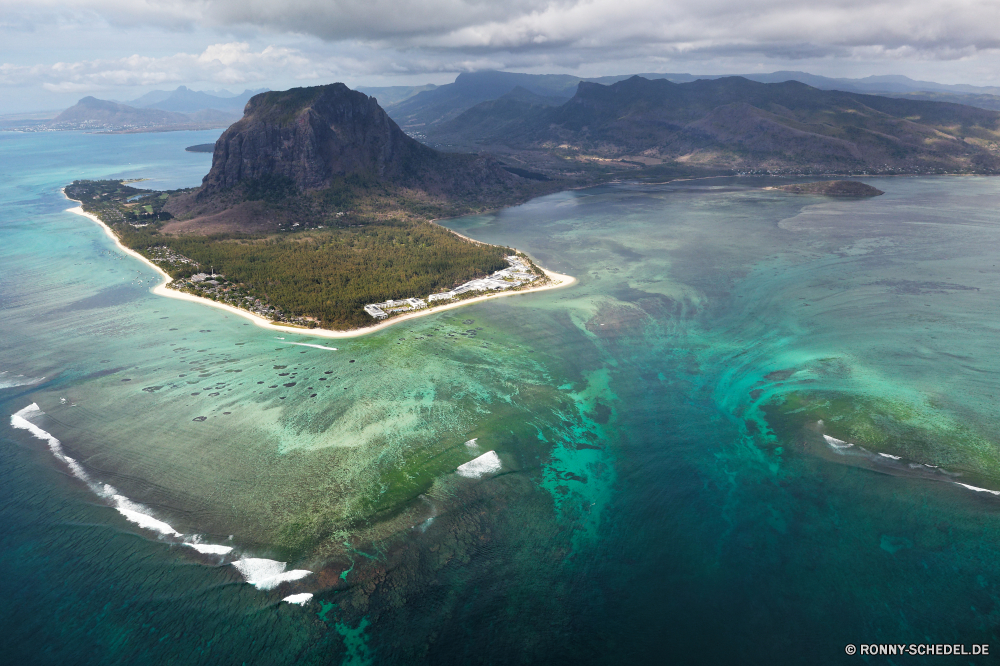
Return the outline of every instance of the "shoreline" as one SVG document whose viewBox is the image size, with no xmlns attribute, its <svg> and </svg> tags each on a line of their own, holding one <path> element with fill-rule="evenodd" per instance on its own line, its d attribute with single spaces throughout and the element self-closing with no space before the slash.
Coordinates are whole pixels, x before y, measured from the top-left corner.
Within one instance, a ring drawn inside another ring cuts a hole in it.
<svg viewBox="0 0 1000 666">
<path fill-rule="evenodd" d="M 62 188 L 63 197 L 80 205 L 66 210 L 85 217 L 101 227 L 109 238 L 113 240 L 117 248 L 155 270 L 165 280 L 150 290 L 155 295 L 206 305 L 246 318 L 261 328 L 274 331 L 333 339 L 338 339 L 359 337 L 380 331 L 401 322 L 486 300 L 549 290 L 569 286 L 577 282 L 574 277 L 553 272 L 538 266 L 550 281 L 548 284 L 515 291 L 508 291 L 483 295 L 448 304 L 436 306 L 398 316 L 369 327 L 340 331 L 321 328 L 310 329 L 277 324 L 248 311 L 237 308 L 233 306 L 183 292 L 170 289 L 166 286 L 174 280 L 161 268 L 134 250 L 123 245 L 112 229 L 96 216 L 83 210 L 82 202 L 69 198 Z M 482 241 L 468 240 L 482 244 Z"/>
</svg>

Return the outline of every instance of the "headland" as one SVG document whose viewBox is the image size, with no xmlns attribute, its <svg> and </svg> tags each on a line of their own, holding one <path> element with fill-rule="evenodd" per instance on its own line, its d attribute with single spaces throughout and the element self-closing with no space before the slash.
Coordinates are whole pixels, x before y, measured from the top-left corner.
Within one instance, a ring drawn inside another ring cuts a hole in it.
<svg viewBox="0 0 1000 666">
<path fill-rule="evenodd" d="M 278 332 L 333 339 L 355 338 L 377 332 L 399 323 L 421 317 L 487 300 L 566 287 L 576 283 L 576 278 L 539 267 L 546 277 L 544 281 L 517 289 L 467 298 L 459 301 L 434 305 L 415 311 L 391 317 L 371 326 L 342 331 L 319 328 L 310 328 L 278 324 L 250 311 L 171 288 L 174 279 L 158 265 L 138 252 L 126 246 L 112 229 L 95 214 L 84 211 L 82 203 L 66 195 L 64 187 L 63 194 L 70 200 L 81 204 L 66 211 L 87 217 L 101 227 L 119 250 L 149 266 L 163 278 L 162 282 L 152 289 L 152 294 L 200 304 L 219 309 L 244 318 L 261 328 Z M 464 240 L 480 243 L 455 232 L 451 232 Z"/>
</svg>

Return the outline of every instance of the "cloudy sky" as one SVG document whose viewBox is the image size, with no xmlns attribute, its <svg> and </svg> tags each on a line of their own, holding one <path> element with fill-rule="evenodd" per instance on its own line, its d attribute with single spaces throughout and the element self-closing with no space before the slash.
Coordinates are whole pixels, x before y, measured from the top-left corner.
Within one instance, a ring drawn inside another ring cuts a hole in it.
<svg viewBox="0 0 1000 666">
<path fill-rule="evenodd" d="M 126 101 L 152 89 L 172 89 L 182 84 L 200 90 L 288 87 L 342 81 L 352 86 L 404 85 L 451 82 L 458 72 L 489 68 L 538 73 L 560 72 L 586 76 L 640 72 L 734 73 L 797 70 L 830 76 L 901 74 L 922 80 L 1000 86 L 1000 2 L 993 0 L 830 0 L 821 4 L 797 0 L 385 0 L 0 0 L 0 114 L 67 107 L 84 95 Z"/>
</svg>

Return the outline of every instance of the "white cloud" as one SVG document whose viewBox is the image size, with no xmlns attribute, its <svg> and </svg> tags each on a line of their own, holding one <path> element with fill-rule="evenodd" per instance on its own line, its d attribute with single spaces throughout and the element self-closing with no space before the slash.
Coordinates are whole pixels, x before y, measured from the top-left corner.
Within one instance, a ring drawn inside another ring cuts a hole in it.
<svg viewBox="0 0 1000 666">
<path fill-rule="evenodd" d="M 269 80 L 278 77 L 318 78 L 335 72 L 328 64 L 320 63 L 291 48 L 269 46 L 260 51 L 254 51 L 245 43 L 212 44 L 200 54 L 178 53 L 170 56 L 154 57 L 136 55 L 115 59 L 105 59 L 26 66 L 7 64 L 0 65 L 0 84 L 12 86 L 41 84 L 45 89 L 55 92 L 93 92 L 121 87 L 130 87 L 201 81 L 223 84 L 246 84 Z"/>
<path fill-rule="evenodd" d="M 830 3 L 808 3 L 797 0 L 506 0 L 169 0 L 35 0 L 27 11 L 22 0 L 0 0 L 6 18 L 41 12 L 69 16 L 98 15 L 110 24 L 176 28 L 211 26 L 219 30 L 250 29 L 273 33 L 299 33 L 330 41 L 367 41 L 389 46 L 453 49 L 498 49 L 659 47 L 674 52 L 713 50 L 765 53 L 797 44 L 839 55 L 856 48 L 893 50 L 907 47 L 928 57 L 1000 47 L 1000 4 L 991 0 L 842 0 Z"/>
<path fill-rule="evenodd" d="M 842 0 L 830 3 L 807 3 L 796 0 L 544 0 L 280 0 L 35 0 L 32 11 L 99 15 L 111 24 L 182 28 L 209 25 L 219 29 L 250 28 L 266 32 L 307 34 L 329 41 L 356 40 L 408 46 L 454 49 L 510 49 L 552 46 L 584 48 L 659 46 L 679 52 L 719 48 L 728 51 L 767 51 L 791 44 L 809 44 L 813 49 L 840 53 L 858 47 L 890 50 L 909 47 L 930 57 L 954 51 L 992 49 L 999 47 L 1000 4 L 991 0 Z M 25 13 L 22 0 L 0 0 L 6 16 Z"/>
<path fill-rule="evenodd" d="M 434 79 L 435 73 L 491 68 L 530 71 L 568 71 L 588 75 L 642 71 L 690 71 L 702 73 L 804 69 L 830 75 L 904 73 L 920 79 L 938 75 L 955 82 L 996 83 L 1000 77 L 1000 2 L 989 0 L 840 0 L 818 4 L 792 0 L 381 0 L 37 0 L 0 0 L 0 43 L 5 43 L 0 85 L 19 86 L 26 100 L 30 88 L 68 94 L 196 83 L 277 87 L 336 81 L 373 84 Z M 52 60 L 39 62 L 37 53 L 50 53 Z"/>
</svg>

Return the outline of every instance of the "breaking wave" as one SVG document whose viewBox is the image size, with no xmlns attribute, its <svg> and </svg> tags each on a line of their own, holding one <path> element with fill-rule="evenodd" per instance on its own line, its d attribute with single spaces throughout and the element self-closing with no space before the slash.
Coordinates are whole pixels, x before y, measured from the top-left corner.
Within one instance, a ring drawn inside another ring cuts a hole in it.
<svg viewBox="0 0 1000 666">
<path fill-rule="evenodd" d="M 155 517 L 149 508 L 126 497 L 111 485 L 94 480 L 75 459 L 67 455 L 58 439 L 29 420 L 45 414 L 35 402 L 11 415 L 10 423 L 13 428 L 27 431 L 37 439 L 44 441 L 55 458 L 67 466 L 73 475 L 84 483 L 97 495 L 108 502 L 127 520 L 143 529 L 157 533 L 162 538 L 176 540 L 202 554 L 225 556 L 235 550 L 230 546 L 202 543 L 200 535 L 184 535 L 165 522 Z M 231 563 L 243 576 L 246 581 L 261 590 L 270 590 L 284 582 L 298 580 L 314 573 L 304 569 L 285 571 L 288 563 L 265 559 L 245 557 Z M 290 603 L 303 604 L 313 595 L 304 593 L 284 598 Z"/>
<path fill-rule="evenodd" d="M 314 348 L 331 351 L 338 351 L 338 348 L 329 347 L 317 344 L 303 343 L 289 342 L 288 344 L 299 346 L 302 346 Z"/>
<path fill-rule="evenodd" d="M 270 590 L 284 582 L 300 579 L 312 574 L 311 570 L 299 570 L 285 571 L 288 563 L 262 558 L 244 558 L 231 563 L 240 572 L 246 581 L 261 590 Z"/>
<path fill-rule="evenodd" d="M 39 383 L 44 381 L 45 377 L 37 378 L 27 377 L 23 375 L 12 375 L 5 371 L 0 371 L 0 389 L 12 388 L 20 386 L 27 386 Z"/>
<path fill-rule="evenodd" d="M 456 471 L 460 475 L 469 478 L 480 478 L 486 474 L 499 472 L 502 468 L 502 464 L 498 456 L 495 451 L 492 450 L 458 467 Z"/>
</svg>

